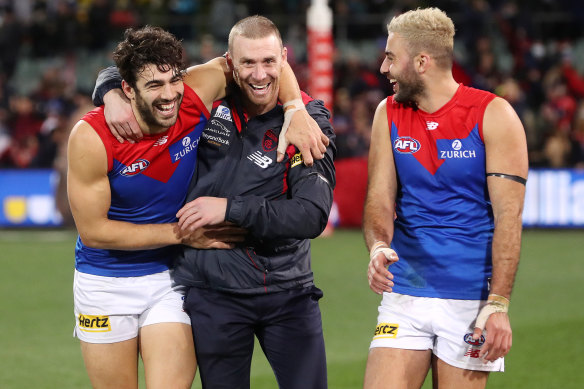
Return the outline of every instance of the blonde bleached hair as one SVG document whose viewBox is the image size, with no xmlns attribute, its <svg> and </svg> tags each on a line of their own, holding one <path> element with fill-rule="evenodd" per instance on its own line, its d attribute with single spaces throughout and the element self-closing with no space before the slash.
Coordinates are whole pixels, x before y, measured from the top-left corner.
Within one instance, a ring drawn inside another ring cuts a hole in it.
<svg viewBox="0 0 584 389">
<path fill-rule="evenodd" d="M 234 41 L 237 36 L 240 36 L 251 39 L 260 39 L 271 35 L 275 35 L 280 43 L 280 47 L 283 48 L 283 45 L 281 35 L 276 25 L 268 18 L 258 15 L 253 15 L 245 18 L 237 22 L 231 29 L 228 39 L 228 51 L 232 54 Z"/>
<path fill-rule="evenodd" d="M 436 62 L 439 67 L 448 68 L 452 68 L 453 49 L 455 30 L 452 20 L 447 16 L 445 12 L 435 7 L 419 9 L 409 11 L 394 17 L 387 26 L 388 33 L 395 33 L 400 35 L 406 42 L 408 53 L 413 56 L 418 54 L 423 51 L 428 53 Z"/>
</svg>

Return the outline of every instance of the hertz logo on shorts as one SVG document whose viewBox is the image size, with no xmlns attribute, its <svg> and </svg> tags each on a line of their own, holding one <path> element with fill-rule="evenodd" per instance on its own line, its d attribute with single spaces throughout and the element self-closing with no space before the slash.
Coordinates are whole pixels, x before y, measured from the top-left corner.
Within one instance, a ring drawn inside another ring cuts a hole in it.
<svg viewBox="0 0 584 389">
<path fill-rule="evenodd" d="M 99 316 L 87 315 L 79 314 L 78 318 L 79 326 L 80 330 L 87 332 L 107 332 L 111 331 L 111 327 L 110 323 L 109 316 Z"/>
<path fill-rule="evenodd" d="M 296 153 L 292 158 L 290 162 L 290 166 L 291 168 L 296 166 L 302 163 L 303 161 L 303 159 L 301 153 Z"/>
<path fill-rule="evenodd" d="M 379 323 L 376 328 L 373 339 L 377 339 L 396 338 L 399 327 L 399 324 L 393 323 Z"/>
</svg>

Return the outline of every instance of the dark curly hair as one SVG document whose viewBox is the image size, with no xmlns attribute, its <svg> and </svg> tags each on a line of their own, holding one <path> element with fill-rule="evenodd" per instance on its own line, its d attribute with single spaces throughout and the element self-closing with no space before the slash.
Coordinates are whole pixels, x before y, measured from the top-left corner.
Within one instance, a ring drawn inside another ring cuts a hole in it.
<svg viewBox="0 0 584 389">
<path fill-rule="evenodd" d="M 150 64 L 156 65 L 159 71 L 166 72 L 172 69 L 176 74 L 183 73 L 185 69 L 182 46 L 180 41 L 172 34 L 159 27 L 147 26 L 135 29 L 131 28 L 127 29 L 124 34 L 124 40 L 119 43 L 113 53 L 113 58 L 118 69 L 123 79 L 131 86 L 135 88 L 138 75 L 142 71 L 144 67 Z"/>
</svg>

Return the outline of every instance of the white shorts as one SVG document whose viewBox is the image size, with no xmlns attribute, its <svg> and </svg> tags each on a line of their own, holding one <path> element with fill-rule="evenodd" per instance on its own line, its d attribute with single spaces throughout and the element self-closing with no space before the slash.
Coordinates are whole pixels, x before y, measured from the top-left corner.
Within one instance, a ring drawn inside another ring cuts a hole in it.
<svg viewBox="0 0 584 389">
<path fill-rule="evenodd" d="M 190 325 L 190 318 L 183 309 L 184 288 L 175 284 L 169 271 L 138 277 L 107 277 L 81 273 L 76 270 L 74 276 L 74 312 L 76 323 L 73 335 L 83 341 L 91 343 L 114 343 L 137 337 L 140 328 L 147 325 L 168 322 L 178 322 Z"/>
<path fill-rule="evenodd" d="M 475 321 L 479 311 L 486 302 L 478 300 L 461 300 L 418 297 L 393 293 L 384 293 L 382 301 L 380 305 L 377 325 L 370 348 L 385 347 L 416 350 L 424 350 L 431 349 L 436 356 L 450 365 L 468 370 L 489 371 L 504 371 L 504 358 L 500 358 L 493 362 L 485 361 L 478 356 L 481 346 L 484 342 L 485 331 L 482 338 L 478 341 L 473 341 L 472 336 Z"/>
</svg>

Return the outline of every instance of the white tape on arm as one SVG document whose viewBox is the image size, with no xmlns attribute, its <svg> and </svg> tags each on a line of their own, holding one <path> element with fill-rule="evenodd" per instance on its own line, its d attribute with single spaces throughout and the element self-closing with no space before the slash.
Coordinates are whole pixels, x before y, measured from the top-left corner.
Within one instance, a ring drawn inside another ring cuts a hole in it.
<svg viewBox="0 0 584 389">
<path fill-rule="evenodd" d="M 370 260 L 371 260 L 380 253 L 383 253 L 386 258 L 387 259 L 391 262 L 394 262 L 398 260 L 397 253 L 392 249 L 384 242 L 380 241 L 376 241 L 378 242 L 375 242 L 370 251 Z"/>
<path fill-rule="evenodd" d="M 294 99 L 283 104 L 284 114 L 284 120 L 281 131 L 279 137 L 278 147 L 277 151 L 280 153 L 285 153 L 288 143 L 285 137 L 287 131 L 294 113 L 300 110 L 306 109 L 302 99 Z"/>
<path fill-rule="evenodd" d="M 490 294 L 488 297 L 487 303 L 480 311 L 477 317 L 475 327 L 484 330 L 487 321 L 490 315 L 494 313 L 507 313 L 509 306 L 509 300 L 503 296 L 498 295 L 494 294 Z"/>
</svg>

